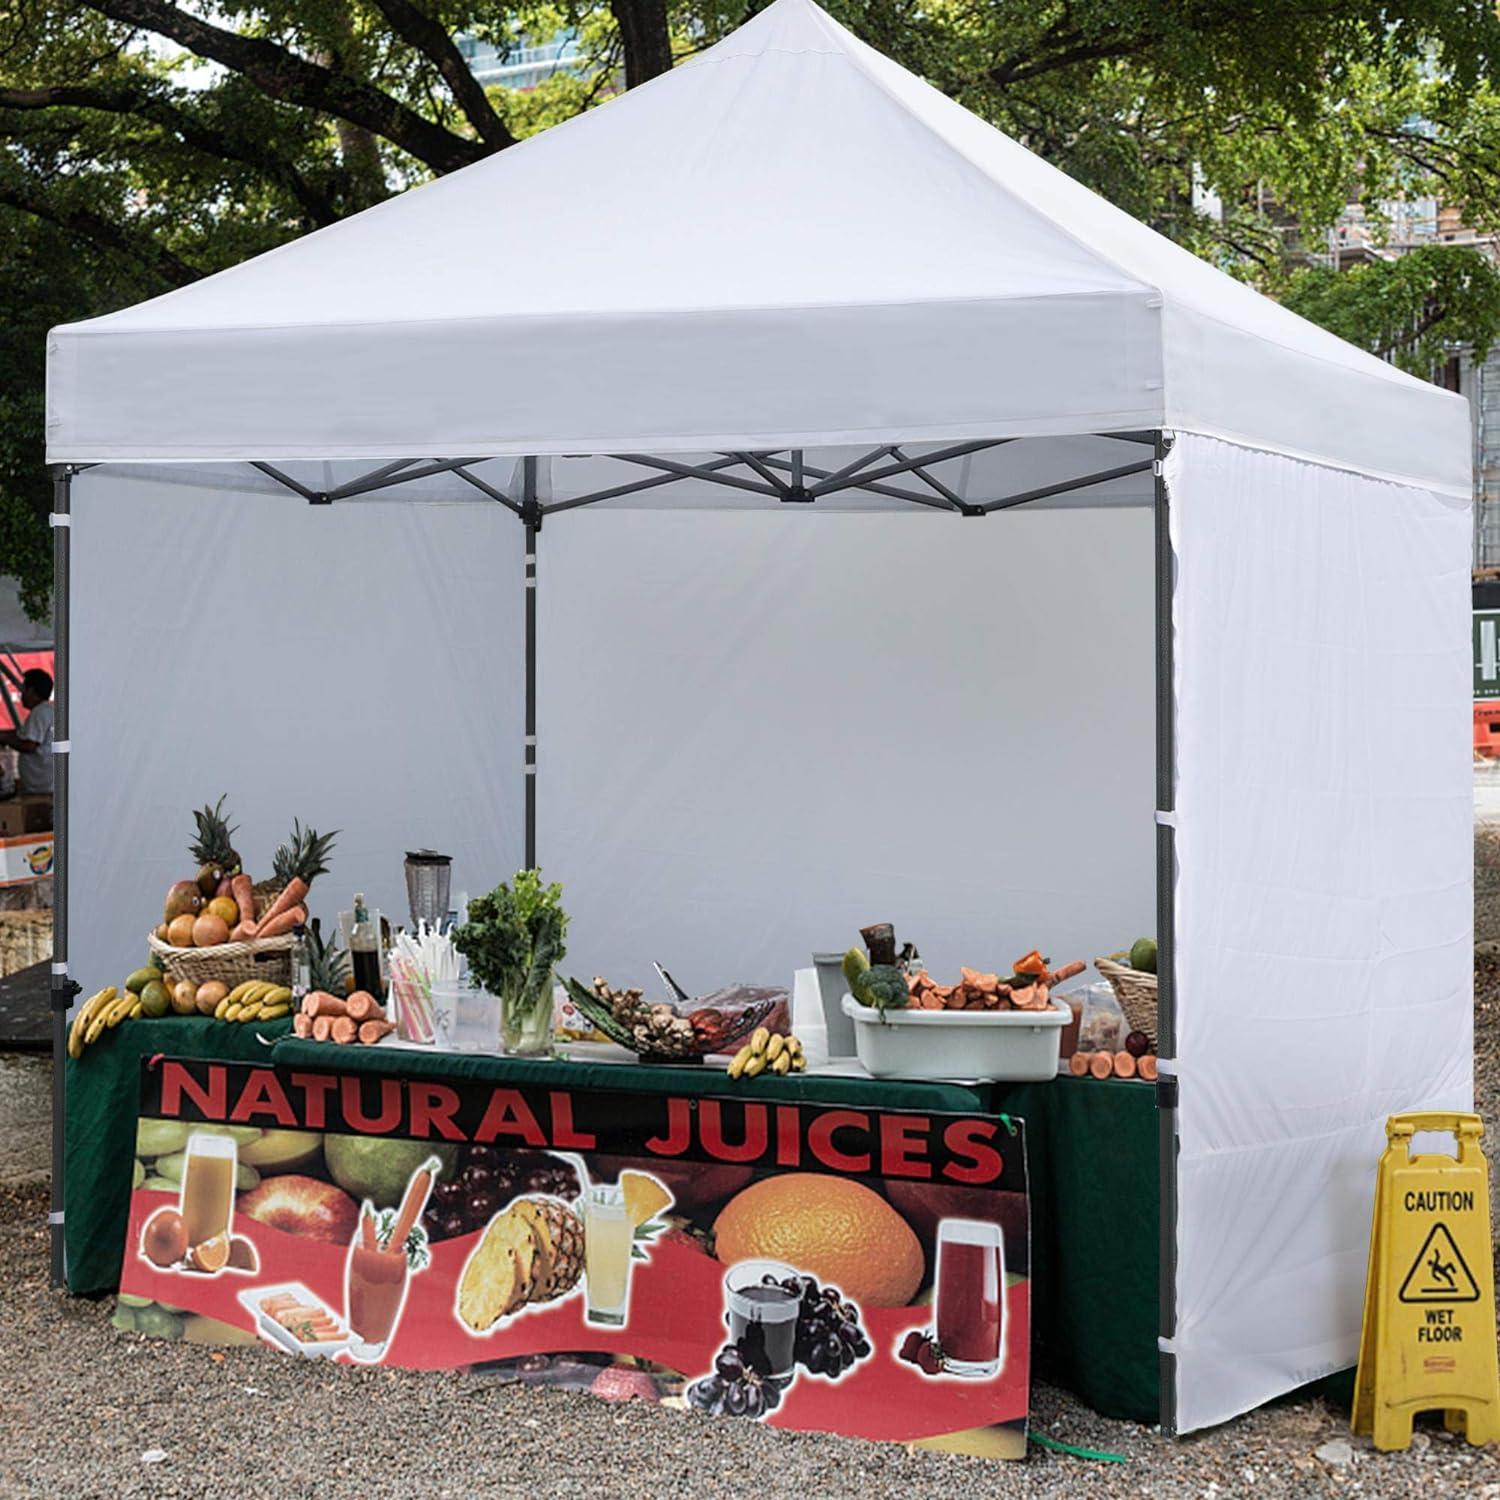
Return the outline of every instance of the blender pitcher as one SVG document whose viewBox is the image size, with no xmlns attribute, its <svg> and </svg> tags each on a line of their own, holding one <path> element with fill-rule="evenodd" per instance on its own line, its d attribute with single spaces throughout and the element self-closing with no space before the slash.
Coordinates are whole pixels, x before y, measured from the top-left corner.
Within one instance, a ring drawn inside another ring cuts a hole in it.
<svg viewBox="0 0 1500 1500">
<path fill-rule="evenodd" d="M 437 926 L 446 919 L 449 908 L 451 857 L 428 849 L 407 852 L 404 867 L 410 915 L 414 929 L 424 920 L 431 926 Z"/>
</svg>

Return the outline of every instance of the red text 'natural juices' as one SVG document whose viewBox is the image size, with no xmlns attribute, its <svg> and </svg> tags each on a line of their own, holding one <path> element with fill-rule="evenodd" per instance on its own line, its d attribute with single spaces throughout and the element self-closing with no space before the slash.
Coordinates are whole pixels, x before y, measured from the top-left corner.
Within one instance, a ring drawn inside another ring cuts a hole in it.
<svg viewBox="0 0 1500 1500">
<path fill-rule="evenodd" d="M 938 1235 L 936 1308 L 937 1340 L 942 1349 L 945 1372 L 970 1378 L 993 1376 L 1000 1369 L 1003 1327 L 1004 1269 L 1000 1226 L 990 1222 L 951 1219 L 941 1222 Z"/>
</svg>

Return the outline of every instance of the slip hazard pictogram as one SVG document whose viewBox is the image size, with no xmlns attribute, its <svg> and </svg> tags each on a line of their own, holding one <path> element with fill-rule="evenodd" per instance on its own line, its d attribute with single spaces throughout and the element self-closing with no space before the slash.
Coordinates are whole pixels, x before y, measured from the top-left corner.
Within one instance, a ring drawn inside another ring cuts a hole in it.
<svg viewBox="0 0 1500 1500">
<path fill-rule="evenodd" d="M 1480 1291 L 1448 1227 L 1440 1222 L 1432 1226 L 1400 1289 L 1399 1298 L 1402 1302 L 1429 1304 L 1474 1302 L 1480 1299 Z"/>
</svg>

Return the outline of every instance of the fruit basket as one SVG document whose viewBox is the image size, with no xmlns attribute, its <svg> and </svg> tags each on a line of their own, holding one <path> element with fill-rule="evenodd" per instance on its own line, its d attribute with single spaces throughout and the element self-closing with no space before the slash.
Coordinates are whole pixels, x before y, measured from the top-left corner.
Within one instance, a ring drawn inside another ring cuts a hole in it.
<svg viewBox="0 0 1500 1500">
<path fill-rule="evenodd" d="M 1062 1031 L 1073 1018 L 1067 1002 L 1054 999 L 1045 1010 L 982 1011 L 978 1010 L 872 1009 L 846 994 L 841 1003 L 844 1014 L 854 1022 L 858 1061 L 873 1076 L 929 1080 L 1042 1081 L 1056 1077 Z"/>
<path fill-rule="evenodd" d="M 785 990 L 751 990 L 742 1006 L 702 1003 L 690 1011 L 666 1003 L 646 1004 L 640 990 L 613 991 L 603 980 L 596 977 L 592 991 L 575 979 L 566 978 L 564 987 L 582 1015 L 604 1036 L 637 1055 L 643 1063 L 700 1063 L 706 1055 L 730 1051 L 770 1017 L 775 1008 L 788 1002 Z"/>
<path fill-rule="evenodd" d="M 294 934 L 263 940 L 233 942 L 203 947 L 181 948 L 164 943 L 153 933 L 147 937 L 151 951 L 171 979 L 188 981 L 197 985 L 216 979 L 231 987 L 246 980 L 262 980 L 280 985 L 289 984 L 291 975 L 291 950 L 295 941 Z"/>
<path fill-rule="evenodd" d="M 1126 1019 L 1129 1030 L 1142 1032 L 1148 1037 L 1154 1050 L 1157 1043 L 1158 1005 L 1158 978 L 1156 974 L 1134 969 L 1118 961 L 1124 954 L 1094 960 L 1096 969 L 1110 983 Z"/>
</svg>

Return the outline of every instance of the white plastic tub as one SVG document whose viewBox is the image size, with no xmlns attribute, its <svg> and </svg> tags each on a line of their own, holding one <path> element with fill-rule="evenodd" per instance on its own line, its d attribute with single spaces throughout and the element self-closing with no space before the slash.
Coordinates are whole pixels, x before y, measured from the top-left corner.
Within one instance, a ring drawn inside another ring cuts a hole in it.
<svg viewBox="0 0 1500 1500">
<path fill-rule="evenodd" d="M 861 1005 L 847 993 L 842 1000 L 843 1013 L 854 1022 L 857 1055 L 862 1066 L 873 1076 L 927 1080 L 1044 1081 L 1057 1074 L 1062 1032 L 1072 1019 L 1070 1007 L 1055 999 L 1048 1011 L 1001 1011 L 991 1012 L 906 1009 L 881 1012 Z"/>
</svg>

